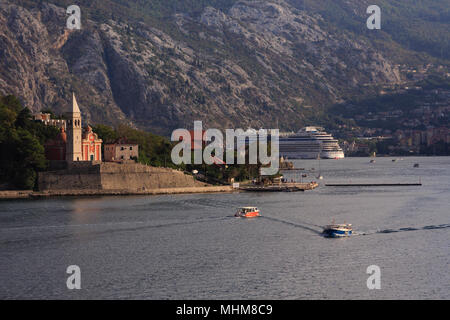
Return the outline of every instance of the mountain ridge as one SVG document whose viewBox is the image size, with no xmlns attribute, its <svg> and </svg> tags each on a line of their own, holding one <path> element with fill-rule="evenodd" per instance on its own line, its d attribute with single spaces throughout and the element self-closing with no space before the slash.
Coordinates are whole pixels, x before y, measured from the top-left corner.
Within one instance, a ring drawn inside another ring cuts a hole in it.
<svg viewBox="0 0 450 320">
<path fill-rule="evenodd" d="M 394 85 L 404 80 L 391 48 L 382 51 L 378 42 L 404 50 L 397 43 L 385 41 L 385 33 L 373 41 L 363 36 L 356 36 L 346 29 L 332 28 L 320 13 L 302 10 L 300 1 L 216 1 L 189 12 L 180 12 L 174 7 L 175 14 L 156 18 L 156 8 L 142 20 L 132 17 L 126 20 L 115 8 L 116 17 L 107 16 L 107 10 L 94 4 L 81 1 L 83 28 L 78 31 L 67 31 L 66 26 L 65 1 L 41 1 L 36 5 L 20 0 L 18 5 L 8 0 L 0 4 L 0 24 L 7 26 L 0 31 L 1 50 L 0 93 L 17 95 L 33 112 L 49 107 L 62 113 L 74 90 L 79 99 L 84 118 L 91 123 L 105 123 L 113 125 L 125 123 L 166 135 L 178 127 L 191 127 L 194 120 L 203 120 L 206 126 L 222 128 L 229 127 L 280 127 L 284 129 L 294 129 L 306 123 L 323 118 L 328 106 L 342 102 L 355 95 L 372 92 L 379 85 Z M 122 5 L 124 13 L 132 9 L 133 1 L 108 1 L 103 4 Z M 421 57 L 423 53 L 412 52 L 411 57 L 419 62 L 434 59 Z M 179 1 L 167 1 L 178 5 Z"/>
</svg>

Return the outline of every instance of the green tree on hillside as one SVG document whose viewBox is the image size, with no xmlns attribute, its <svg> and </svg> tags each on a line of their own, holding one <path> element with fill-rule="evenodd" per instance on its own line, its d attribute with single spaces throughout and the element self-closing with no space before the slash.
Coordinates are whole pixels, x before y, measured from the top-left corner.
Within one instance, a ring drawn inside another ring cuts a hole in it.
<svg viewBox="0 0 450 320">
<path fill-rule="evenodd" d="M 33 121 L 30 110 L 22 107 L 19 100 L 13 96 L 0 97 L 0 182 L 7 183 L 12 187 L 23 189 L 31 189 L 35 187 L 37 172 L 46 169 L 47 163 L 45 157 L 43 144 L 49 139 L 56 137 L 59 131 L 57 128 L 45 125 L 39 122 Z"/>
</svg>

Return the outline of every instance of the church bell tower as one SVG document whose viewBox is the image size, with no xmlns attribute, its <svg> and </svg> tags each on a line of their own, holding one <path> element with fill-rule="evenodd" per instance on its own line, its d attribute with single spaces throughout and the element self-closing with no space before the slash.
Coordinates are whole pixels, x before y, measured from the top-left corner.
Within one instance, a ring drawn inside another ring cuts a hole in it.
<svg viewBox="0 0 450 320">
<path fill-rule="evenodd" d="M 82 155 L 82 132 L 81 113 L 79 108 L 74 93 L 73 96 L 72 111 L 67 114 L 67 135 L 66 156 L 66 160 L 70 162 L 83 160 Z"/>
</svg>

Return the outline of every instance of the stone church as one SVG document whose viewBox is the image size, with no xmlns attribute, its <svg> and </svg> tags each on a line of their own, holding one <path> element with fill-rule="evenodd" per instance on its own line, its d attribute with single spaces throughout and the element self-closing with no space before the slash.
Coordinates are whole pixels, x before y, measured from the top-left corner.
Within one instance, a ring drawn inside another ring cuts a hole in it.
<svg viewBox="0 0 450 320">
<path fill-rule="evenodd" d="M 83 130 L 82 125 L 82 119 L 80 110 L 74 94 L 73 93 L 72 111 L 66 114 L 66 124 L 60 128 L 61 132 L 56 139 L 49 141 L 45 144 L 45 152 L 47 160 L 74 162 L 85 161 L 102 161 L 102 140 L 98 138 L 97 134 L 93 132 L 91 126 L 86 126 Z"/>
</svg>

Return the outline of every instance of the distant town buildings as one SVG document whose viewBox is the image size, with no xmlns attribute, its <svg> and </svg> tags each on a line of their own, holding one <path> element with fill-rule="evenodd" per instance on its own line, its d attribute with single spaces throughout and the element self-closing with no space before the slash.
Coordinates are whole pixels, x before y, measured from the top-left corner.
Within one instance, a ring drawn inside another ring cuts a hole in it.
<svg viewBox="0 0 450 320">
<path fill-rule="evenodd" d="M 40 121 L 47 125 L 55 126 L 59 128 L 64 128 L 62 129 L 66 130 L 66 120 L 62 119 L 52 119 L 50 113 L 37 113 L 39 114 L 35 114 L 33 117 L 35 121 Z"/>
<path fill-rule="evenodd" d="M 399 85 L 395 84 L 383 86 L 382 91 L 386 94 L 402 94 L 408 91 L 409 95 L 398 95 L 397 106 L 391 101 L 384 107 L 373 107 L 366 105 L 360 106 L 354 102 L 346 105 L 342 117 L 354 122 L 348 125 L 342 124 L 334 133 L 340 140 L 346 155 L 367 155 L 367 149 L 375 150 L 374 144 L 381 147 L 383 154 L 449 154 L 450 142 L 449 132 L 450 110 L 450 90 L 446 87 L 439 87 L 430 89 L 425 86 L 418 86 L 416 81 L 421 79 L 423 74 L 430 70 L 438 70 L 442 67 L 429 64 L 410 69 L 405 65 L 398 67 L 408 74 L 411 81 L 407 84 Z"/>
<path fill-rule="evenodd" d="M 104 155 L 105 161 L 110 162 L 118 162 L 122 161 L 127 160 L 137 159 L 139 155 L 139 148 L 138 144 L 130 143 L 126 139 L 122 138 L 112 143 L 105 144 L 104 149 Z"/>
<path fill-rule="evenodd" d="M 362 154 L 366 154 L 368 155 L 370 151 L 369 144 L 364 142 L 359 142 L 353 141 L 351 142 L 345 141 L 341 144 L 345 155 L 350 156 L 348 155 Z"/>
<path fill-rule="evenodd" d="M 345 154 L 348 156 L 355 155 L 369 155 L 371 152 L 370 144 L 375 144 L 383 142 L 388 146 L 384 153 L 393 154 L 418 154 L 422 153 L 424 149 L 431 149 L 439 143 L 450 145 L 450 129 L 442 126 L 443 127 L 429 127 L 423 130 L 409 129 L 399 129 L 394 131 L 393 133 L 389 130 L 379 128 L 367 129 L 362 130 L 360 135 L 347 140 L 344 138 L 341 144 Z"/>
</svg>

